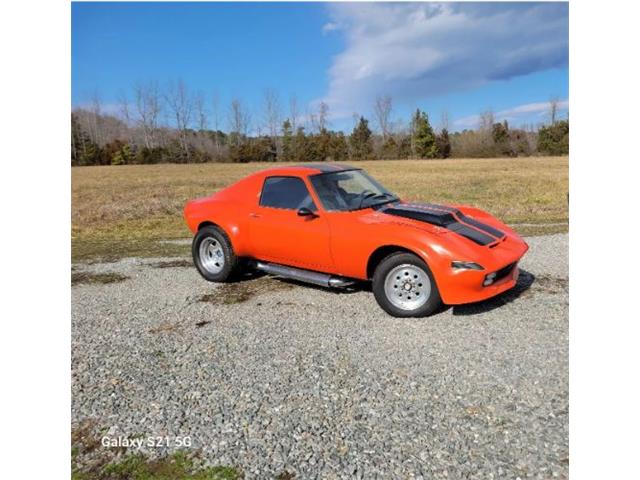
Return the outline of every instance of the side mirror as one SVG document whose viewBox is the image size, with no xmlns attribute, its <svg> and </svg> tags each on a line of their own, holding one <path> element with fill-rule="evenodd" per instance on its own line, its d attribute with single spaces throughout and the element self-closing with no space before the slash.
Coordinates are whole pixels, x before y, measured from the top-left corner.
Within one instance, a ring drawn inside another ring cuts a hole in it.
<svg viewBox="0 0 640 480">
<path fill-rule="evenodd" d="M 317 217 L 319 215 L 316 214 L 308 208 L 306 207 L 302 207 L 297 211 L 297 215 L 302 217 L 306 217 L 313 218 Z"/>
</svg>

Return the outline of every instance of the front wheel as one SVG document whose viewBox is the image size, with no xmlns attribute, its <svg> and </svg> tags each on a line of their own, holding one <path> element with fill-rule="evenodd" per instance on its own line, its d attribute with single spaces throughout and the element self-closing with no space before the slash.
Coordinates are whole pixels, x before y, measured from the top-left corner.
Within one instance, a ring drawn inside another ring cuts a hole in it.
<svg viewBox="0 0 640 480">
<path fill-rule="evenodd" d="M 238 259 L 226 234 L 220 228 L 213 226 L 207 226 L 200 229 L 194 237 L 192 245 L 192 253 L 194 262 L 199 272 L 205 279 L 215 282 L 223 282 L 229 279 L 236 272 L 238 265 Z"/>
<path fill-rule="evenodd" d="M 414 254 L 398 252 L 390 255 L 381 261 L 374 273 L 372 285 L 374 295 L 381 308 L 391 315 L 397 317 L 423 317 L 434 313 L 442 304 L 440 295 L 432 274 L 427 264 Z"/>
</svg>

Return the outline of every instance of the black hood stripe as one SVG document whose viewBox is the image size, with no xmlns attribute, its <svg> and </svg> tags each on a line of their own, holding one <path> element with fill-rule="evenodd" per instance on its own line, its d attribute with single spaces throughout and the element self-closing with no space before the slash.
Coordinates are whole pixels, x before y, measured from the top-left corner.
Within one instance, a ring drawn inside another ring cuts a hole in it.
<svg viewBox="0 0 640 480">
<path fill-rule="evenodd" d="M 448 227 L 449 230 L 454 232 L 483 246 L 495 243 L 496 239 L 476 229 L 470 227 L 460 222 L 457 222 Z"/>
<path fill-rule="evenodd" d="M 474 227 L 498 239 L 504 238 L 505 234 L 499 230 L 477 220 L 467 216 L 457 209 L 456 208 L 433 204 L 406 204 L 407 207 L 414 209 L 437 211 L 445 211 L 454 214 L 458 219 L 466 224 Z M 404 204 L 399 206 L 404 207 Z"/>
<path fill-rule="evenodd" d="M 467 224 L 475 227 L 499 239 L 503 238 L 505 235 L 503 232 L 481 222 L 469 217 L 465 215 L 460 211 L 457 215 L 460 220 Z"/>
<path fill-rule="evenodd" d="M 395 204 L 380 210 L 384 213 L 420 221 L 438 226 L 447 229 L 472 241 L 480 245 L 488 245 L 494 243 L 506 234 L 488 225 L 466 216 L 458 210 L 454 208 L 430 204 Z"/>
</svg>

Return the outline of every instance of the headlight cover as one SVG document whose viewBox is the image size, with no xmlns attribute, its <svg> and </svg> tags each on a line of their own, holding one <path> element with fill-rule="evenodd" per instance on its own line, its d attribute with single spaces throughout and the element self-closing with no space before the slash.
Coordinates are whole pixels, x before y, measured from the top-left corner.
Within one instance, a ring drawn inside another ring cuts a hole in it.
<svg viewBox="0 0 640 480">
<path fill-rule="evenodd" d="M 484 267 L 479 264 L 474 262 L 462 261 L 452 261 L 451 264 L 451 268 L 455 270 L 484 270 Z"/>
</svg>

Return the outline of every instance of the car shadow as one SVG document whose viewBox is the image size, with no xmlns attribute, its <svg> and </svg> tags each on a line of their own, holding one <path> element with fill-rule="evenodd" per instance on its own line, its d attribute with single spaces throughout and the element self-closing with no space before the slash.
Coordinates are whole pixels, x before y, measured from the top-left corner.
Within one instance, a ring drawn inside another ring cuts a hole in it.
<svg viewBox="0 0 640 480">
<path fill-rule="evenodd" d="M 231 284 L 244 282 L 258 279 L 266 276 L 266 273 L 258 270 L 250 269 L 243 269 L 240 274 L 234 276 L 228 279 L 225 283 L 231 283 Z"/>
<path fill-rule="evenodd" d="M 535 275 L 525 270 L 521 269 L 517 283 L 513 288 L 487 300 L 468 304 L 460 305 L 450 306 L 453 315 L 475 315 L 488 312 L 504 306 L 509 303 L 526 294 L 534 283 L 536 279 Z"/>
<path fill-rule="evenodd" d="M 296 286 L 338 294 L 352 294 L 361 291 L 367 291 L 367 287 L 365 282 L 358 282 L 353 285 L 342 287 L 331 287 L 318 285 L 284 277 L 270 276 L 275 280 Z M 371 290 L 369 286 L 368 290 Z"/>
<path fill-rule="evenodd" d="M 256 280 L 265 277 L 294 286 L 298 286 L 323 291 L 331 292 L 339 294 L 346 294 L 355 293 L 361 291 L 371 291 L 370 282 L 365 282 L 357 281 L 353 285 L 345 287 L 327 287 L 275 275 L 271 275 L 265 272 L 249 268 L 243 270 L 240 274 L 226 281 L 226 283 L 234 284 Z"/>
<path fill-rule="evenodd" d="M 445 312 L 451 309 L 453 315 L 475 315 L 488 312 L 501 307 L 515 300 L 528 292 L 529 288 L 534 284 L 536 277 L 532 273 L 521 269 L 517 283 L 513 288 L 495 297 L 482 301 L 468 304 L 451 306 L 449 305 L 443 305 L 434 313 L 437 314 Z M 338 288 L 326 287 L 292 279 L 269 274 L 257 270 L 247 269 L 240 275 L 229 281 L 229 283 L 239 283 L 258 279 L 267 276 L 275 280 L 295 286 L 340 294 L 351 294 L 359 292 L 365 292 L 372 293 L 372 286 L 371 282 L 359 281 L 350 286 Z"/>
</svg>

